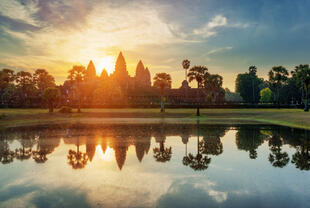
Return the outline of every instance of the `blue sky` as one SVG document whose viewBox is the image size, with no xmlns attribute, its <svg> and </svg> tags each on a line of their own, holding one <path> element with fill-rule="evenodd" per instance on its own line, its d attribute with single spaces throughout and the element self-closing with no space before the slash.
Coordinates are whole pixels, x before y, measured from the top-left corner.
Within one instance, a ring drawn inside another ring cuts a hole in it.
<svg viewBox="0 0 310 208">
<path fill-rule="evenodd" d="M 310 0 L 258 0 L 254 1 L 244 0 L 209 0 L 201 1 L 197 0 L 187 1 L 183 0 L 173 1 L 166 0 L 150 1 L 99 1 L 75 0 L 71 1 L 59 0 L 52 1 L 44 0 L 0 0 L 0 68 L 7 67 L 18 70 L 27 70 L 32 71 L 38 68 L 45 68 L 56 77 L 58 84 L 66 78 L 66 74 L 73 64 L 81 64 L 86 65 L 92 58 L 99 74 L 103 67 L 112 72 L 115 59 L 120 50 L 124 53 L 130 74 L 134 75 L 136 65 L 140 59 L 150 68 L 152 76 L 159 72 L 166 72 L 171 74 L 174 87 L 179 87 L 184 75 L 181 64 L 182 60 L 186 58 L 190 60 L 192 65 L 206 65 L 211 73 L 221 74 L 224 78 L 224 86 L 234 90 L 234 81 L 237 74 L 247 71 L 248 65 L 257 65 L 259 76 L 266 78 L 267 72 L 275 65 L 283 65 L 290 71 L 295 65 L 309 63 L 310 29 Z"/>
</svg>

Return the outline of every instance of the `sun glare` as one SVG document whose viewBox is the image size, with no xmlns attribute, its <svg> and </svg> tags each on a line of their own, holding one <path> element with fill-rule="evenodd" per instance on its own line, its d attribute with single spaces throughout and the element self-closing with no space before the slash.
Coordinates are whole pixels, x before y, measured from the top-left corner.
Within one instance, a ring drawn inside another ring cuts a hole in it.
<svg viewBox="0 0 310 208">
<path fill-rule="evenodd" d="M 102 151 L 101 145 L 97 145 L 96 150 L 97 153 L 98 151 L 99 155 L 99 156 L 102 160 L 107 161 L 111 161 L 113 158 L 113 149 L 109 147 L 108 146 L 105 152 Z"/>
<path fill-rule="evenodd" d="M 97 60 L 95 60 L 96 71 L 99 76 L 104 68 L 105 70 L 106 68 L 106 70 L 110 76 L 111 73 L 113 73 L 115 66 L 115 57 L 111 56 L 106 56 Z"/>
</svg>

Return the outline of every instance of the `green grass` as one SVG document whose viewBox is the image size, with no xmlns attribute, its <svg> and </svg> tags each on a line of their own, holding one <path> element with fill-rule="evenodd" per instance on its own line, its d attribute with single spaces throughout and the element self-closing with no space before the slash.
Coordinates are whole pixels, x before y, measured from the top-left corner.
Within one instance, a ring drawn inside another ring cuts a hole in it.
<svg viewBox="0 0 310 208">
<path fill-rule="evenodd" d="M 0 109 L 0 115 L 5 115 L 0 117 L 0 127 L 6 127 L 30 125 L 61 123 L 158 123 L 164 121 L 168 123 L 196 123 L 197 119 L 199 119 L 200 123 L 213 124 L 253 124 L 257 123 L 264 124 L 271 124 L 301 128 L 310 129 L 310 113 L 307 113 L 300 109 L 201 109 L 201 115 L 199 118 L 195 116 L 196 109 L 166 109 L 166 113 L 159 113 L 159 109 L 139 109 L 133 108 L 131 109 L 125 108 L 123 109 L 82 109 L 82 113 L 76 113 L 76 109 L 73 114 L 63 114 L 57 112 L 50 114 L 47 109 Z"/>
</svg>

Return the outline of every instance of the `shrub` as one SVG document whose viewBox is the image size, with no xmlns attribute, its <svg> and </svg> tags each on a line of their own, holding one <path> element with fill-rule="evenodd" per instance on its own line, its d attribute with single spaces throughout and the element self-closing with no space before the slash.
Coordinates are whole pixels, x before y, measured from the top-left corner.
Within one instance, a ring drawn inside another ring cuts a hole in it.
<svg viewBox="0 0 310 208">
<path fill-rule="evenodd" d="M 72 113 L 72 108 L 67 106 L 62 106 L 59 110 L 60 113 Z"/>
<path fill-rule="evenodd" d="M 261 96 L 260 101 L 262 103 L 271 103 L 272 101 L 272 92 L 269 88 L 265 88 L 261 90 L 260 93 L 260 98 Z"/>
</svg>

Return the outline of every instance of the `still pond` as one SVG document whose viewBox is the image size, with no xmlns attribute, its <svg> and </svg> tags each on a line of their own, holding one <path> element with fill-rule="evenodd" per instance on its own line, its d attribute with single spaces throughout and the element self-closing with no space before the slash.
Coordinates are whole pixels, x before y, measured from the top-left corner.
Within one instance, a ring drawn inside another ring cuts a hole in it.
<svg viewBox="0 0 310 208">
<path fill-rule="evenodd" d="M 310 132 L 303 130 L 284 127 L 252 125 L 229 126 L 170 124 L 133 125 L 60 125 L 11 128 L 0 131 L 0 207 L 190 207 L 310 207 Z"/>
</svg>

